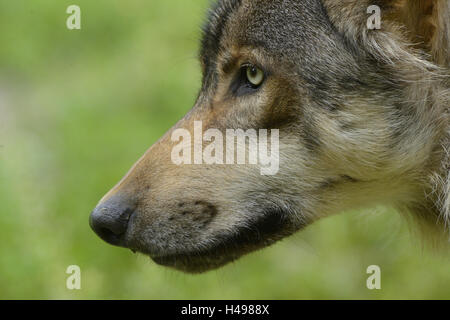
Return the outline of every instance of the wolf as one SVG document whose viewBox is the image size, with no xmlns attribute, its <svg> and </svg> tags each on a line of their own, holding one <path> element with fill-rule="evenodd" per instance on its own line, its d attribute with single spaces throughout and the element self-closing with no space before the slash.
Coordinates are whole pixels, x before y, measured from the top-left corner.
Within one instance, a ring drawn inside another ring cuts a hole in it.
<svg viewBox="0 0 450 320">
<path fill-rule="evenodd" d="M 361 209 L 381 204 L 392 207 L 405 216 L 413 219 L 424 233 L 445 242 L 449 241 L 450 205 L 450 129 L 449 124 L 450 58 L 450 0 L 219 0 L 212 5 L 204 25 L 199 56 L 203 76 L 200 91 L 192 109 L 146 152 L 116 186 L 103 197 L 90 216 L 90 227 L 106 242 L 148 255 L 158 264 L 189 273 L 199 273 L 220 267 L 246 254 L 273 244 L 322 218 L 348 210 Z M 204 130 L 214 129 L 224 133 L 228 129 L 279 129 L 279 171 L 273 175 L 261 175 L 257 164 L 227 165 L 178 165 L 171 162 L 171 153 L 176 143 L 171 134 L 180 127 L 192 133 L 195 121 L 201 121 Z M 380 28 L 368 28 L 369 6 L 380 8 Z"/>
</svg>

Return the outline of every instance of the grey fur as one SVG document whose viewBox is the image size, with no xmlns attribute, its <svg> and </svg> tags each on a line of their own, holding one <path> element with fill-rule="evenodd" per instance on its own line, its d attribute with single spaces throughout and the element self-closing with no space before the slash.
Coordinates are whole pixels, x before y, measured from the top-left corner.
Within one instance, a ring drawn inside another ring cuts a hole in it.
<svg viewBox="0 0 450 320">
<path fill-rule="evenodd" d="M 103 202 L 116 194 L 131 194 L 138 199 L 139 205 L 130 222 L 125 241 L 127 247 L 150 255 L 156 262 L 189 272 L 200 272 L 219 267 L 249 252 L 265 247 L 323 217 L 346 210 L 380 204 L 390 205 L 420 220 L 420 225 L 430 227 L 426 234 L 440 234 L 448 242 L 449 236 L 447 225 L 450 221 L 449 137 L 450 47 L 450 5 L 448 1 L 434 0 L 436 31 L 428 46 L 418 47 L 410 43 L 415 39 L 409 23 L 397 18 L 394 5 L 387 0 L 377 0 L 386 16 L 382 30 L 366 30 L 368 0 L 223 0 L 214 5 L 208 16 L 200 53 L 203 71 L 202 89 L 193 109 L 179 123 L 154 145 L 113 190 L 104 197 Z M 206 127 L 222 130 L 229 128 L 280 128 L 280 173 L 271 177 L 262 177 L 256 168 L 247 165 L 228 167 L 206 166 L 175 166 L 170 162 L 171 132 L 177 127 L 192 128 L 193 120 L 202 120 Z M 249 62 L 263 68 L 267 79 L 259 90 L 250 89 L 239 95 L 232 88 L 240 85 L 239 71 L 243 64 Z M 402 10 L 418 10 L 407 1 Z"/>
</svg>

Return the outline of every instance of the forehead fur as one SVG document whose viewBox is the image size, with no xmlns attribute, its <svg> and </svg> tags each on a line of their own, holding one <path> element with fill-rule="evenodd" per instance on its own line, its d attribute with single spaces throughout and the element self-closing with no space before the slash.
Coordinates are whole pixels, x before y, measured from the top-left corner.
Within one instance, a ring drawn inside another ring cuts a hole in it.
<svg viewBox="0 0 450 320">
<path fill-rule="evenodd" d="M 255 46 L 264 48 L 267 52 L 279 56 L 296 57 L 321 50 L 330 51 L 337 51 L 336 43 L 344 44 L 343 39 L 333 26 L 328 18 L 327 13 L 320 0 L 307 0 L 301 1 L 287 0 L 223 0 L 215 3 L 210 11 L 204 29 L 201 52 L 201 57 L 204 62 L 219 51 L 225 43 L 233 41 L 240 46 Z"/>
<path fill-rule="evenodd" d="M 340 33 L 329 19 L 327 11 L 320 0 L 226 0 L 217 2 L 212 8 L 205 26 L 201 52 L 201 58 L 204 69 L 204 86 L 214 86 L 216 81 L 217 57 L 220 52 L 229 50 L 229 48 L 258 48 L 279 65 L 291 66 L 289 72 L 298 77 L 317 103 L 329 109 L 335 109 L 339 103 L 337 95 L 333 92 L 351 91 L 357 88 L 360 93 L 362 88 L 369 89 L 375 82 L 366 81 L 377 68 L 367 65 L 368 60 L 362 58 L 364 53 Z"/>
</svg>

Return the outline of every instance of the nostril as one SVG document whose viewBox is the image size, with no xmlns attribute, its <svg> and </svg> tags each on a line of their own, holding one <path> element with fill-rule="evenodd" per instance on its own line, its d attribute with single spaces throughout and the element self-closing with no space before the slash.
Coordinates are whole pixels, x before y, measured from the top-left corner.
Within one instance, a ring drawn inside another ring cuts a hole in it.
<svg viewBox="0 0 450 320">
<path fill-rule="evenodd" d="M 118 234 L 116 234 L 112 231 L 106 228 L 100 228 L 97 233 L 103 239 L 110 243 L 116 244 L 114 243 L 120 243 L 121 238 L 124 233 Z"/>
</svg>

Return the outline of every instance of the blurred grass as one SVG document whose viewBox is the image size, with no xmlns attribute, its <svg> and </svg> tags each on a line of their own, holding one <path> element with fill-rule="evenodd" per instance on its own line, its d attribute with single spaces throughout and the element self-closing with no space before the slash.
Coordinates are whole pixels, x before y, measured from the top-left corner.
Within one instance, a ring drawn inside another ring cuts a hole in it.
<svg viewBox="0 0 450 320">
<path fill-rule="evenodd" d="M 380 209 L 331 217 L 272 247 L 246 257 L 223 269 L 198 276 L 190 276 L 156 266 L 147 257 L 132 255 L 129 251 L 106 245 L 88 227 L 88 215 L 102 195 L 119 180 L 140 155 L 191 107 L 200 84 L 200 69 L 196 60 L 199 29 L 207 4 L 206 0 L 136 1 L 100 0 L 94 1 L 76 0 L 82 11 L 82 29 L 71 31 L 65 27 L 66 9 L 74 1 L 16 0 L 0 2 L 0 246 L 0 299 L 77 299 L 81 298 L 124 299 L 228 299 L 371 298 L 376 299 L 399 298 L 450 298 L 450 259 L 422 250 L 420 241 L 414 240 L 396 213 Z M 65 288 L 67 265 L 78 264 L 82 271 L 82 290 L 70 291 Z M 374 263 L 382 269 L 382 290 L 371 291 L 366 288 L 366 268 Z"/>
</svg>

